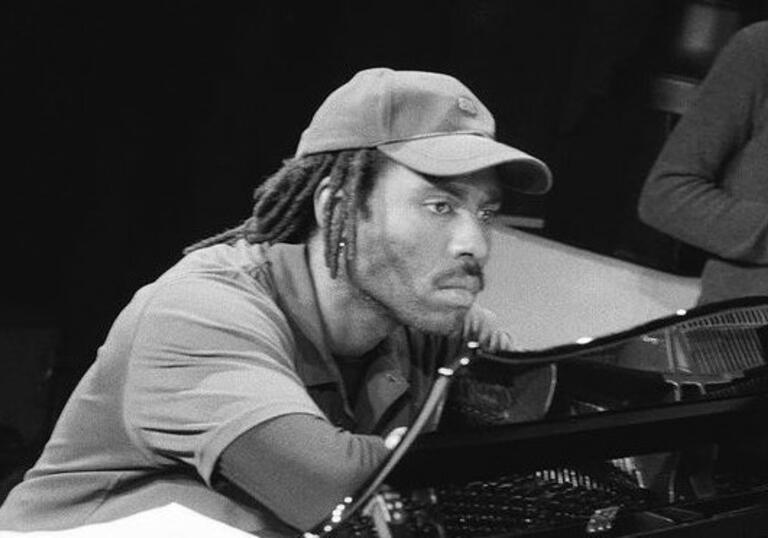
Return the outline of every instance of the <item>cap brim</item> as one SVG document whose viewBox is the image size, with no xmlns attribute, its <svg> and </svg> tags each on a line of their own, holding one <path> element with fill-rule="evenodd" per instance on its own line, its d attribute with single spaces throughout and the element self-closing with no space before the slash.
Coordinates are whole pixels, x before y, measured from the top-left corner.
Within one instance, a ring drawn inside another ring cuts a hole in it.
<svg viewBox="0 0 768 538">
<path fill-rule="evenodd" d="M 528 194 L 543 194 L 552 187 L 552 174 L 546 164 L 532 156 L 517 149 L 480 135 L 453 133 L 448 135 L 419 138 L 384 144 L 376 147 L 382 152 L 395 161 L 423 174 L 440 177 L 467 174 L 491 167 L 497 167 L 504 186 Z"/>
</svg>

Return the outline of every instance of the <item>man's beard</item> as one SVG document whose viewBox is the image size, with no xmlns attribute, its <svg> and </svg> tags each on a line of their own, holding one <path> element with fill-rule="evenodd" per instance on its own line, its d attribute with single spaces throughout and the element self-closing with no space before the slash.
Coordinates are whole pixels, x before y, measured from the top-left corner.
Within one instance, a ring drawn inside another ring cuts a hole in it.
<svg viewBox="0 0 768 538">
<path fill-rule="evenodd" d="M 401 258 L 385 247 L 386 254 L 383 261 L 379 260 L 363 275 L 357 269 L 355 261 L 349 262 L 347 274 L 349 281 L 359 299 L 396 323 L 427 333 L 443 335 L 456 335 L 461 334 L 468 308 L 438 309 L 430 308 L 424 304 L 413 288 L 403 286 L 391 293 L 386 292 L 386 279 L 376 277 L 393 274 L 400 276 L 397 283 L 412 283 L 408 271 Z M 454 268 L 438 273 L 431 281 L 436 286 L 454 279 L 459 279 L 471 276 L 479 279 L 481 290 L 483 286 L 483 269 L 474 261 L 467 261 Z"/>
</svg>

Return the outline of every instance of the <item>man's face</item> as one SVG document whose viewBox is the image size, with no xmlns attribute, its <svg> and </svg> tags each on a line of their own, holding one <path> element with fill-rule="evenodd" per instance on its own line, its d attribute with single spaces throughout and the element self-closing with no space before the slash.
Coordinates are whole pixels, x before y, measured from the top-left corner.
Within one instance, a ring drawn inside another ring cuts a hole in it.
<svg viewBox="0 0 768 538">
<path fill-rule="evenodd" d="M 357 256 L 349 272 L 350 281 L 364 300 L 378 305 L 399 322 L 424 331 L 447 334 L 461 329 L 466 313 L 483 287 L 482 269 L 488 259 L 490 248 L 490 223 L 501 204 L 501 190 L 494 171 L 489 169 L 469 175 L 451 177 L 433 181 L 393 161 L 385 166 L 377 179 L 369 200 L 370 215 L 358 221 Z"/>
</svg>

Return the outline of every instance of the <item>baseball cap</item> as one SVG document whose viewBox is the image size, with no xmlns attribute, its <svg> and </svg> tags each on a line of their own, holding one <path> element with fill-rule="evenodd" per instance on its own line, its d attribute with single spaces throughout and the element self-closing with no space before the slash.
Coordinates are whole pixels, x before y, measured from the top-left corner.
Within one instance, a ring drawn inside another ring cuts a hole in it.
<svg viewBox="0 0 768 538">
<path fill-rule="evenodd" d="M 303 131 L 296 153 L 297 157 L 327 151 L 374 147 L 395 161 L 422 174 L 440 177 L 466 174 L 490 167 L 496 168 L 504 186 L 527 194 L 544 194 L 552 185 L 552 175 L 547 165 L 540 160 L 518 149 L 495 140 L 495 121 L 491 113 L 467 87 L 455 78 L 445 74 L 417 71 L 398 71 L 387 68 L 371 68 L 356 73 L 353 78 L 330 94 L 317 110 L 309 126 Z"/>
</svg>

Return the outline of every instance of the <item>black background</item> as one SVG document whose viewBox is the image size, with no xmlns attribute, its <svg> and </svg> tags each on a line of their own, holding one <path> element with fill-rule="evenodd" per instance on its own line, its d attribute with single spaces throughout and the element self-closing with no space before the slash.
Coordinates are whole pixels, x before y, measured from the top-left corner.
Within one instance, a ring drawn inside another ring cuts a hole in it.
<svg viewBox="0 0 768 538">
<path fill-rule="evenodd" d="M 470 87 L 496 115 L 499 139 L 533 153 L 549 163 L 556 176 L 557 187 L 542 201 L 526 201 L 532 212 L 546 217 L 546 236 L 655 267 L 678 270 L 665 256 L 670 244 L 635 221 L 636 193 L 660 146 L 669 119 L 648 106 L 646 84 L 656 74 L 670 70 L 698 78 L 707 66 L 677 59 L 672 46 L 687 3 L 681 0 L 567 0 L 361 2 L 282 1 L 254 1 L 246 5 L 196 1 L 139 3 L 17 2 L 4 5 L 0 21 L 2 39 L 3 213 L 4 248 L 0 316 L 4 328 L 44 326 L 57 331 L 53 407 L 57 407 L 90 362 L 114 318 L 138 287 L 151 281 L 178 259 L 183 246 L 239 222 L 250 212 L 252 188 L 293 153 L 299 134 L 322 99 L 359 69 L 377 66 L 450 72 Z M 739 11 L 741 25 L 766 17 L 763 2 L 699 2 Z M 2 357 L 6 369 L 23 357 Z"/>
</svg>

